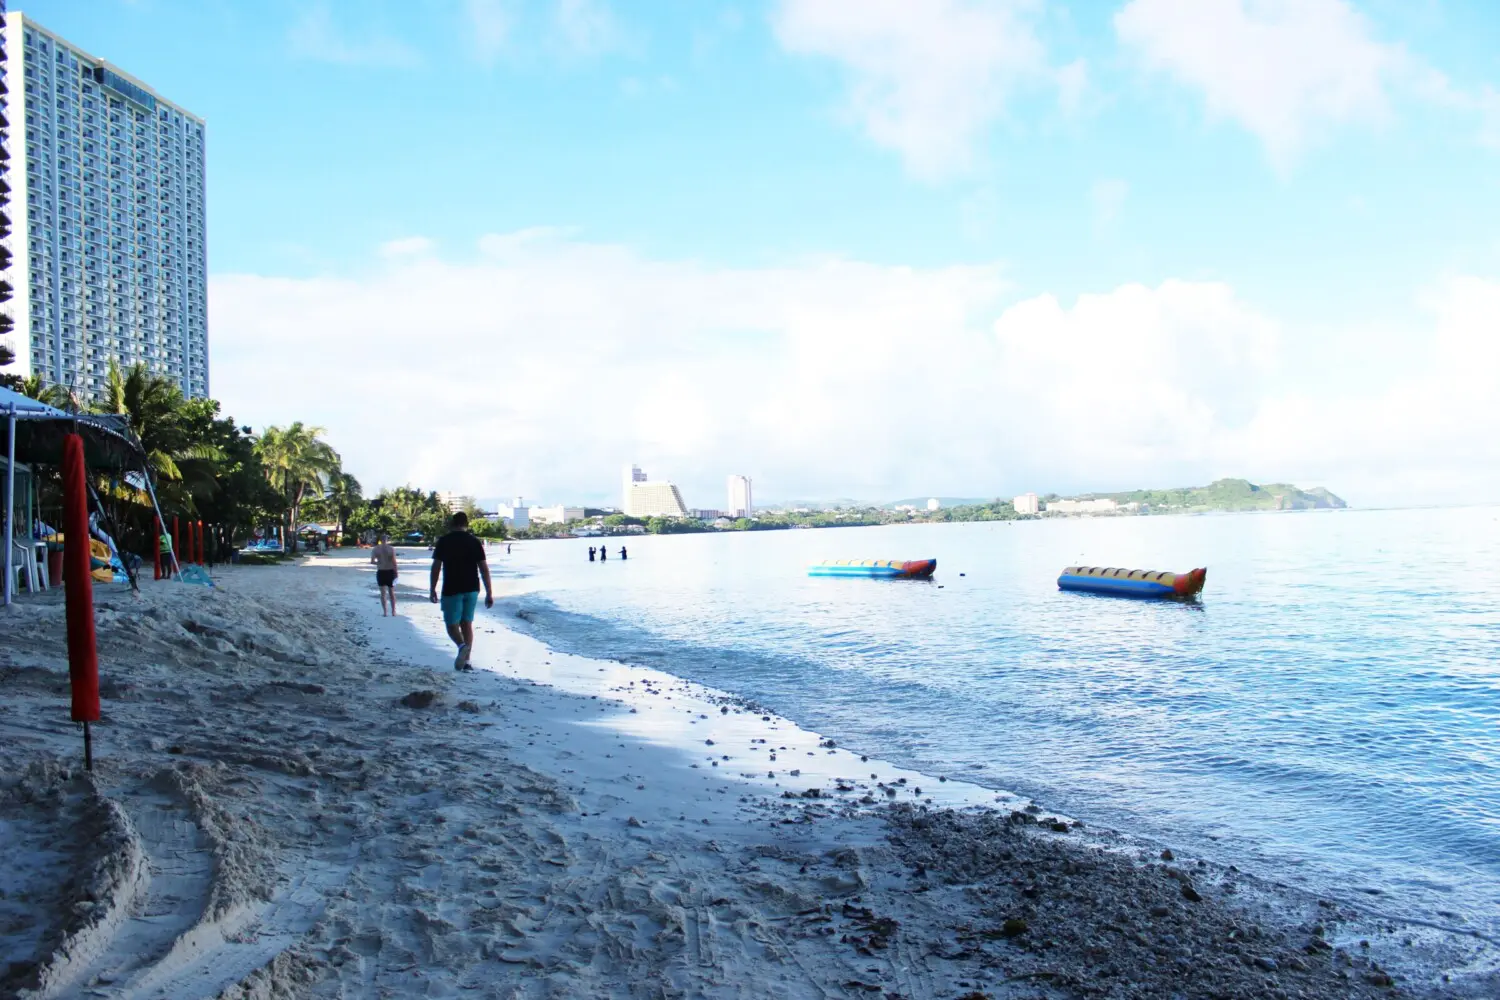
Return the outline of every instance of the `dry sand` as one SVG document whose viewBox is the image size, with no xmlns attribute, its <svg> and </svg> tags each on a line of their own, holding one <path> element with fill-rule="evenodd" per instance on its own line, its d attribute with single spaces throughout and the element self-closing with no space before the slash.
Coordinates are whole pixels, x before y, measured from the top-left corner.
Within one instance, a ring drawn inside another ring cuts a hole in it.
<svg viewBox="0 0 1500 1000">
<path fill-rule="evenodd" d="M 1380 917 L 1345 901 L 1319 900 L 1054 816 L 1036 803 L 859 758 L 764 711 L 661 673 L 557 654 L 481 612 L 474 673 L 456 674 L 425 591 L 424 552 L 403 560 L 402 617 L 381 619 L 369 569 L 350 556 L 315 557 L 295 566 L 223 569 L 215 589 L 165 583 L 96 593 L 105 720 L 96 726 L 96 771 L 83 773 L 79 729 L 69 722 L 60 592 L 0 612 L 0 996 L 113 998 L 449 996 L 520 997 L 867 997 L 871 998 L 1500 996 L 1494 947 L 1472 937 Z"/>
</svg>

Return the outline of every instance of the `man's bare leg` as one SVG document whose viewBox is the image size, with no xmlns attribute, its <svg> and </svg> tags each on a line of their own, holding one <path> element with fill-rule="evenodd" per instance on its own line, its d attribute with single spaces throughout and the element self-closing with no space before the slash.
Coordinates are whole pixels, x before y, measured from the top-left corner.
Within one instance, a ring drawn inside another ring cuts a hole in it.
<svg viewBox="0 0 1500 1000">
<path fill-rule="evenodd" d="M 474 638 L 473 624 L 472 621 L 464 621 L 461 626 L 464 643 L 468 645 L 472 649 Z"/>
<path fill-rule="evenodd" d="M 382 615 L 383 617 L 387 616 L 387 605 L 386 588 L 382 586 L 378 587 L 378 588 L 382 610 Z"/>
<path fill-rule="evenodd" d="M 393 584 L 391 587 L 387 588 L 389 592 L 391 615 L 395 616 L 397 613 L 396 593 Z"/>
<path fill-rule="evenodd" d="M 456 646 L 464 643 L 464 637 L 462 629 L 459 624 L 453 624 L 446 627 L 447 633 Z"/>
</svg>

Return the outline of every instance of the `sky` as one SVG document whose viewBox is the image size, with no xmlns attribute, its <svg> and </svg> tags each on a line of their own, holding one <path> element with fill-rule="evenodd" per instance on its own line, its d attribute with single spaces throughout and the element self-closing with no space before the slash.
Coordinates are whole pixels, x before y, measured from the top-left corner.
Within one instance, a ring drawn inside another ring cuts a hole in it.
<svg viewBox="0 0 1500 1000">
<path fill-rule="evenodd" d="M 994 496 L 1201 484 L 1224 475 L 1329 488 L 1358 505 L 1500 501 L 1500 11 L 1487 0 L 652 0 L 15 0 L 10 4 L 208 120 L 210 379 L 227 413 L 258 428 L 299 419 L 319 425 L 368 489 L 401 484 L 540 502 L 614 502 L 625 462 L 679 484 L 689 507 L 723 507 L 728 473 L 751 475 L 757 499 Z"/>
</svg>

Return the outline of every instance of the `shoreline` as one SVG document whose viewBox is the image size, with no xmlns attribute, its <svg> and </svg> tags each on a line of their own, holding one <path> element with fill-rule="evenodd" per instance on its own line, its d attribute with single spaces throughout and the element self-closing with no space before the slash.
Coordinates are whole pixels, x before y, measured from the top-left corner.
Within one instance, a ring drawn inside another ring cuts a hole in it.
<svg viewBox="0 0 1500 1000">
<path fill-rule="evenodd" d="M 478 617 L 474 675 L 453 672 L 435 607 L 425 602 L 425 559 L 402 561 L 423 600 L 402 595 L 402 620 L 381 620 L 369 572 L 336 553 L 285 566 L 221 571 L 217 590 L 148 584 L 138 604 L 128 593 L 100 590 L 101 675 L 106 699 L 94 782 L 76 776 L 77 738 L 65 720 L 65 672 L 57 672 L 60 605 L 20 604 L 1 620 L 8 702 L 0 712 L 0 750 L 28 767 L 0 790 L 20 853 L 2 888 L 56 918 L 41 936 L 63 947 L 91 927 L 102 944 L 69 951 L 75 972 L 108 996 L 241 996 L 424 993 L 482 985 L 503 996 L 1088 996 L 1173 987 L 1185 996 L 1391 996 L 1379 978 L 1394 974 L 1400 995 L 1482 996 L 1496 984 L 1492 950 L 1331 905 L 1074 825 L 1018 798 L 858 758 L 768 713 L 665 673 L 557 653 L 487 614 Z M 113 873 L 99 919 L 78 921 L 71 889 L 43 889 L 41 874 L 77 869 L 79 847 L 47 853 L 48 836 L 68 809 L 115 815 L 123 843 L 148 860 L 154 880 Z M 180 935 L 141 949 L 143 966 L 110 951 L 120 936 L 147 932 L 128 916 L 162 878 L 149 862 L 164 849 L 154 811 L 175 812 L 204 864 L 185 875 Z M 5 928 L 11 981 L 37 971 L 14 966 L 24 944 Z M 1473 973 L 1447 987 L 1420 967 Z"/>
<path fill-rule="evenodd" d="M 901 775 L 929 792 L 936 787 L 940 794 L 936 799 L 917 796 L 913 801 L 938 808 L 984 808 L 1012 810 L 1034 804 L 1042 808 L 1045 818 L 1054 816 L 1109 833 L 1108 843 L 1122 849 L 1188 845 L 1188 852 L 1206 857 L 1215 867 L 1244 866 L 1262 882 L 1285 887 L 1304 896 L 1331 900 L 1375 918 L 1482 941 L 1500 951 L 1500 939 L 1482 929 L 1465 927 L 1463 918 L 1450 911 L 1382 908 L 1379 902 L 1397 900 L 1389 889 L 1322 878 L 1314 886 L 1296 864 L 1267 851 L 1248 852 L 1243 844 L 1235 844 L 1237 830 L 1189 835 L 1146 830 L 1115 819 L 1088 816 L 1085 802 L 1072 801 L 1077 813 L 1049 802 L 1045 790 L 1024 792 L 959 777 L 926 764 L 890 760 L 873 747 L 867 756 L 855 748 L 852 755 L 880 765 L 879 782 L 889 782 Z M 525 597 L 536 597 L 555 609 L 560 609 L 542 589 L 530 585 L 531 576 L 496 577 L 496 616 L 506 628 L 520 633 L 551 657 L 582 664 L 581 668 L 541 671 L 507 667 L 507 676 L 522 677 L 578 694 L 604 696 L 618 693 L 619 683 L 595 682 L 596 661 L 606 665 L 610 674 L 622 677 L 644 676 L 676 686 L 707 705 L 732 704 L 770 715 L 780 725 L 801 733 L 802 750 L 827 738 L 773 704 L 767 705 L 670 669 L 624 659 L 603 659 L 600 651 L 571 653 L 548 646 L 548 637 L 524 630 L 509 621 L 510 616 L 524 617 L 531 613 L 522 602 Z M 829 778 L 839 773 L 830 763 L 814 775 Z M 666 645 L 681 646 L 676 640 L 662 640 Z"/>
</svg>

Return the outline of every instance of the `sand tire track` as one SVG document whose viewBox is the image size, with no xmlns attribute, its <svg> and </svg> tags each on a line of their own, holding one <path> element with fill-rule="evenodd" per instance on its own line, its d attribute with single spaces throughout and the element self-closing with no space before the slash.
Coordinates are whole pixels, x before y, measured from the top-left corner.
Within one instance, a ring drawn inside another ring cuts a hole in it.
<svg viewBox="0 0 1500 1000">
<path fill-rule="evenodd" d="M 132 995 L 131 982 L 168 957 L 179 938 L 201 920 L 211 891 L 215 863 L 210 842 L 193 817 L 187 803 L 174 794 L 146 789 L 122 797 L 141 842 L 149 874 L 126 918 L 120 922 L 106 946 L 81 972 L 81 981 L 92 988 L 92 995 L 114 997 Z"/>
<path fill-rule="evenodd" d="M 136 902 L 146 891 L 150 878 L 147 856 L 139 835 L 125 812 L 116 801 L 102 797 L 90 780 L 87 793 L 93 807 L 85 821 L 100 827 L 95 839 L 108 847 L 91 867 L 83 885 L 83 898 L 93 901 L 92 918 L 83 926 L 66 936 L 62 942 L 39 967 L 36 989 L 19 991 L 18 996 L 24 1000 L 50 1000 L 87 978 L 89 970 L 101 955 L 107 954 L 120 926 L 130 920 L 130 913 Z"/>
</svg>

